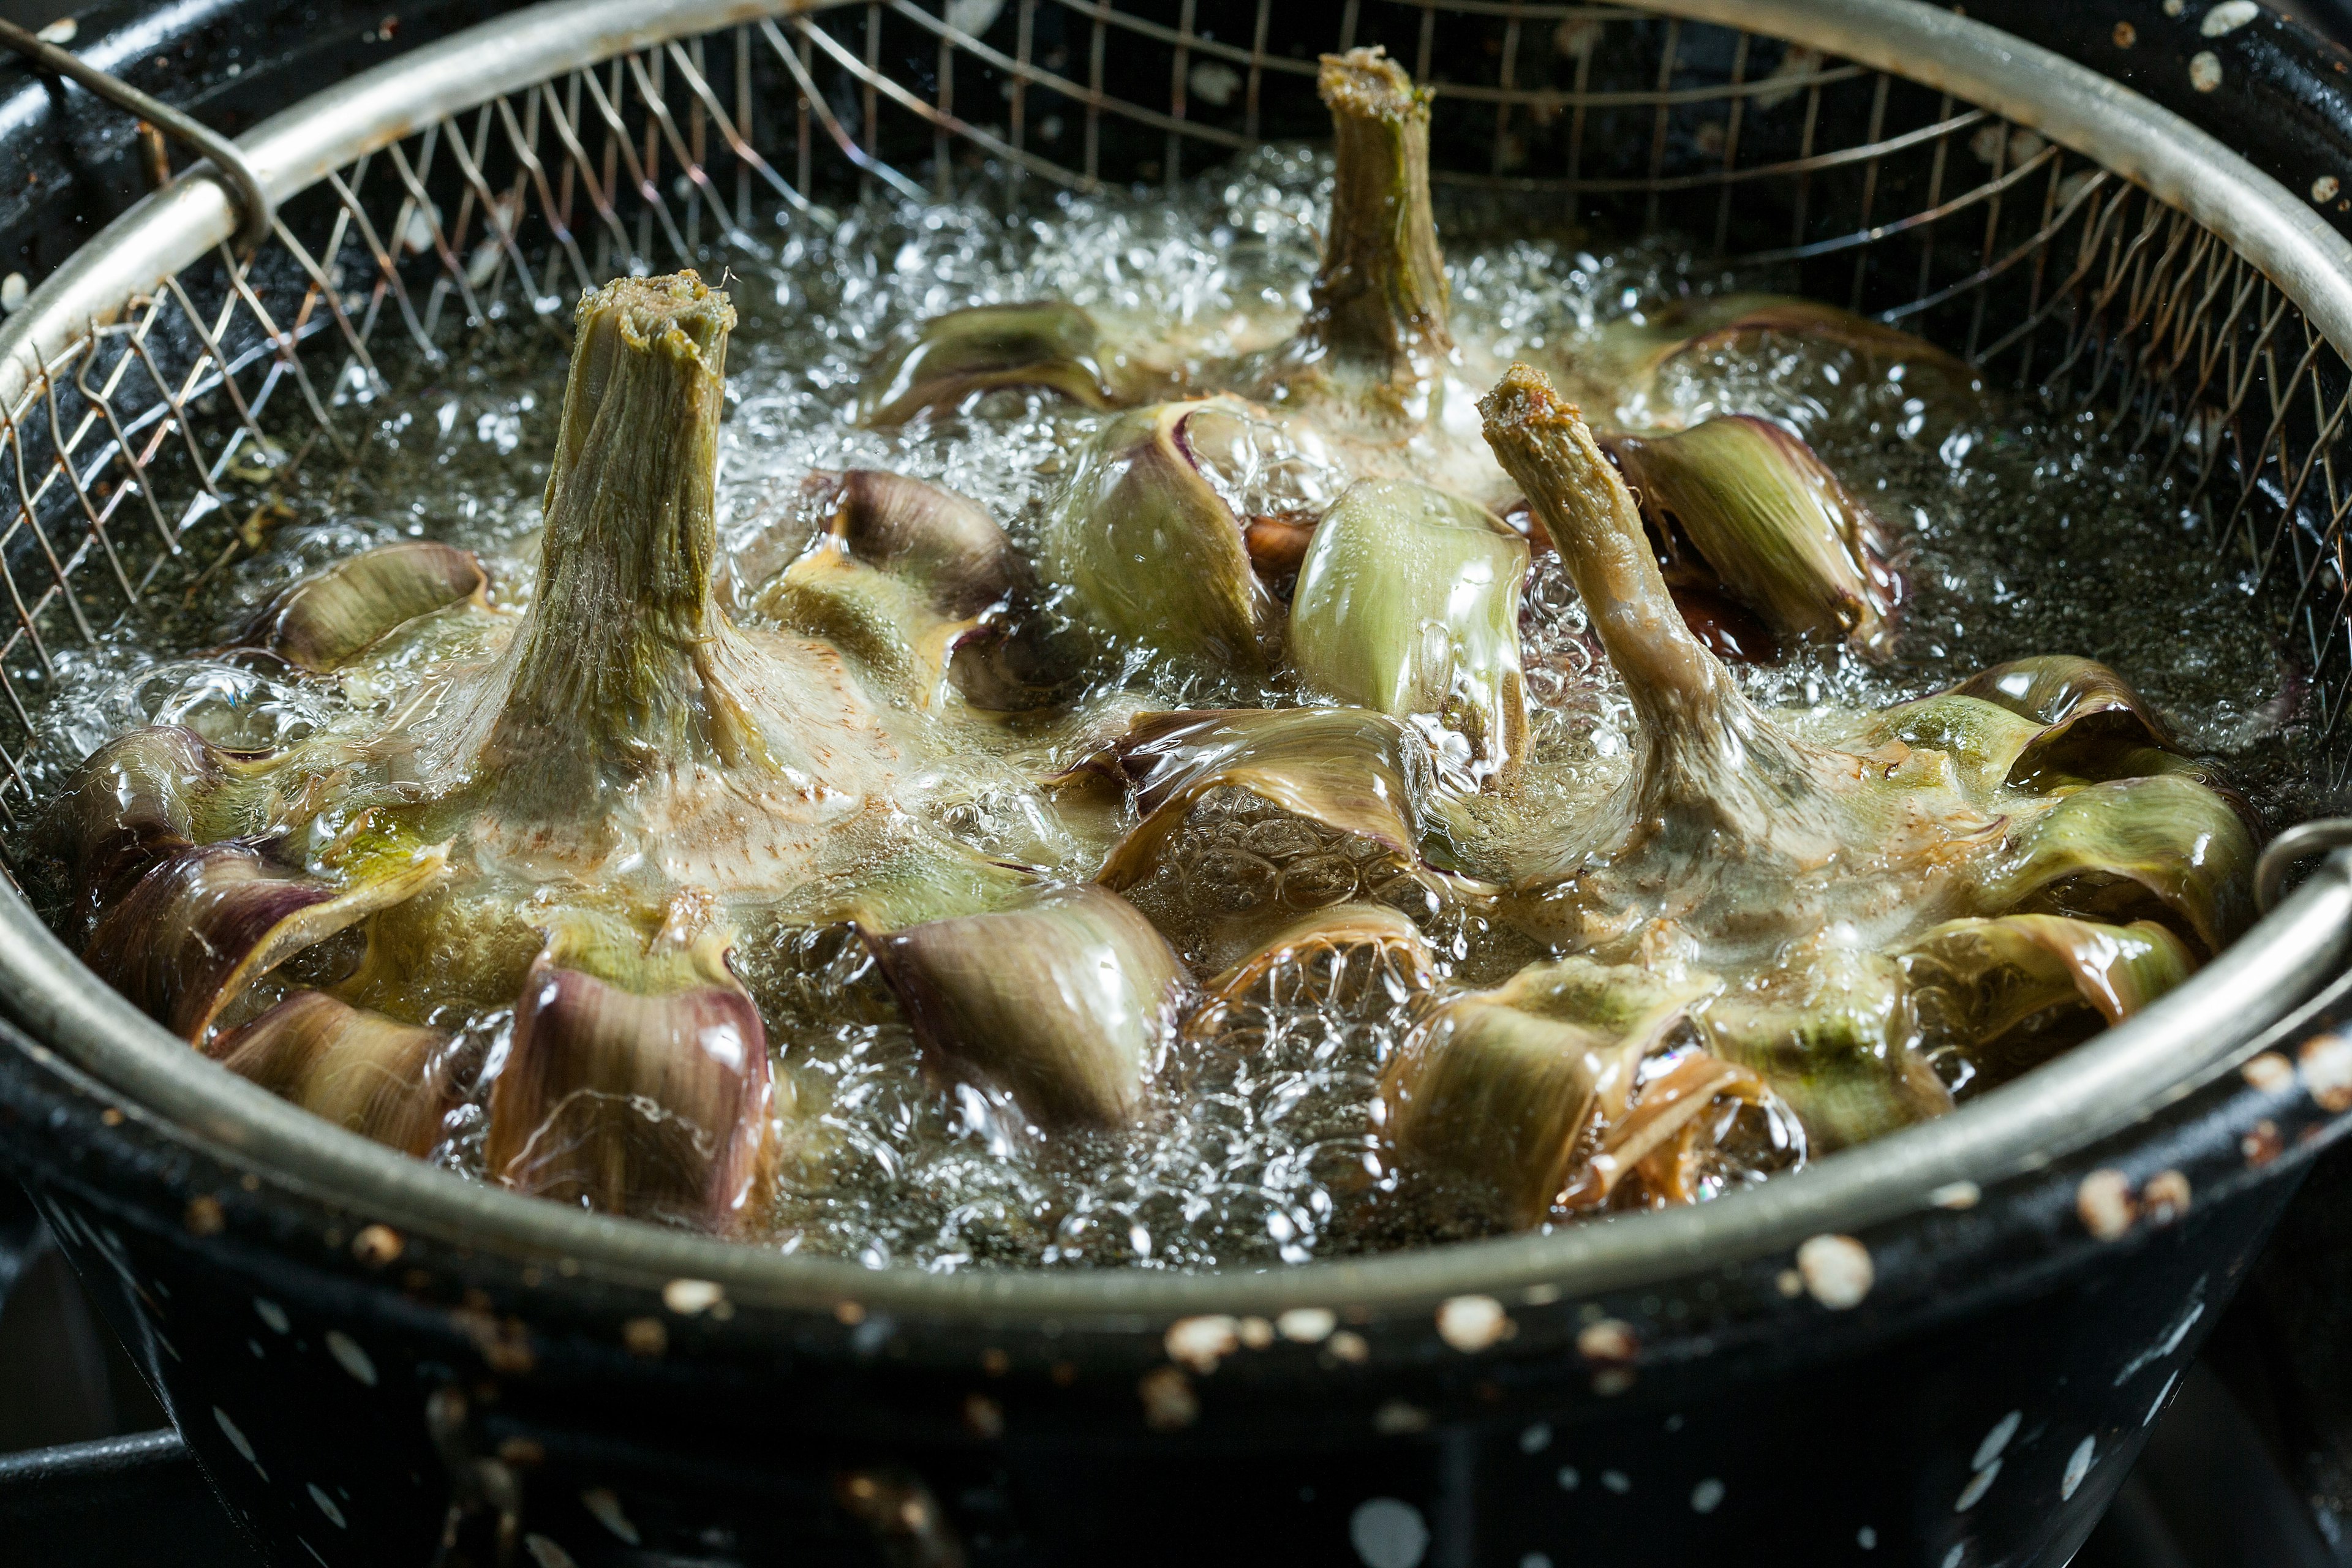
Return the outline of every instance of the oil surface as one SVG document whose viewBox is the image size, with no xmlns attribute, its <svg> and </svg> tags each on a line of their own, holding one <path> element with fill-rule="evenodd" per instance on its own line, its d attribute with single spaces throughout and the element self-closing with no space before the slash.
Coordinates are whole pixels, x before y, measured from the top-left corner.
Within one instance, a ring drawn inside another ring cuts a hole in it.
<svg viewBox="0 0 2352 1568">
<path fill-rule="evenodd" d="M 1286 975 L 1264 1001 L 1198 1021 L 1159 1066 L 1152 1121 L 1136 1132 L 1041 1135 L 1005 1097 L 930 1078 L 860 942 L 835 929 L 784 932 L 736 953 L 797 1100 L 824 1108 L 797 1137 L 761 1244 L 942 1269 L 980 1264 L 1255 1266 L 1486 1229 L 1475 1202 L 1444 1219 L 1385 1210 L 1366 1106 L 1408 1023 L 1380 974 Z M 2192 751 L 2218 756 L 2247 784 L 2285 791 L 2296 776 L 2294 683 L 2247 578 L 2217 556 L 2178 479 L 2114 447 L 2098 418 L 1999 396 L 1958 412 L 1913 396 L 1900 380 L 1785 345 L 1684 366 L 1641 406 L 1587 410 L 1599 424 L 1761 412 L 1798 430 L 1902 539 L 1910 593 L 1894 659 L 1877 666 L 1810 648 L 1738 673 L 1750 694 L 1799 726 L 1932 692 L 1998 660 L 2043 652 L 2097 657 L 2135 682 Z M 1059 297 L 1204 362 L 1280 340 L 1305 305 L 1328 194 L 1328 158 L 1274 149 L 1183 189 L 1070 198 L 1010 216 L 992 200 L 854 209 L 836 232 L 728 259 L 736 310 L 719 500 L 739 603 L 798 553 L 812 530 L 801 487 L 811 469 L 883 467 L 979 500 L 1025 548 L 1096 417 L 1050 398 L 1002 392 L 887 433 L 855 423 L 857 384 L 894 327 L 968 304 Z M 504 321 L 444 366 L 387 362 L 393 392 L 344 388 L 341 413 L 365 437 L 346 467 L 313 455 L 289 476 L 263 546 L 213 574 L 175 625 L 121 627 L 95 649 L 65 655 L 31 769 L 49 787 L 106 738 L 146 723 L 184 722 L 225 744 L 265 748 L 349 717 L 335 688 L 205 655 L 272 590 L 350 552 L 404 537 L 438 538 L 481 552 L 500 604 L 528 603 L 535 570 L 535 532 L 566 363 L 561 340 L 528 321 Z M 1611 249 L 1447 227 L 1454 334 L 1485 358 L 1572 363 L 1673 299 L 1747 282 L 1702 270 L 1657 243 Z M 1565 813 L 1612 786 L 1627 765 L 1629 710 L 1555 557 L 1537 557 L 1522 620 L 1535 750 L 1526 788 Z M 1010 738 L 1000 783 L 941 792 L 941 826 L 980 847 L 1080 879 L 1097 868 L 1105 840 L 1061 823 L 1022 778 L 1075 755 L 1090 714 L 1223 702 L 1280 705 L 1293 693 L 1181 688 L 1150 660 L 1106 658 L 1074 719 Z M 473 1094 L 450 1120 L 435 1160 L 478 1177 L 485 1099 L 511 1021 L 496 1012 L 448 1020 Z M 1526 941 L 1460 916 L 1432 930 L 1442 973 L 1465 984 L 1493 983 L 1539 953 Z M 1725 1162 L 1715 1188 L 1761 1179 L 1801 1157 L 1767 1141 Z"/>
</svg>

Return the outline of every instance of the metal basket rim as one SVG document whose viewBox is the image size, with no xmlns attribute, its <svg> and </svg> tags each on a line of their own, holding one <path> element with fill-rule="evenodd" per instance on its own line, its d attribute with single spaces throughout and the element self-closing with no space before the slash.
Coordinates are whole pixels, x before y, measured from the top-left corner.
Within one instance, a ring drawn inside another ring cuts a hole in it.
<svg viewBox="0 0 2352 1568">
<path fill-rule="evenodd" d="M 1959 1182 L 1990 1188 L 2147 1118 L 2292 1030 L 2306 1001 L 2352 958 L 2352 852 L 2332 858 L 2295 895 L 2181 987 L 2128 1022 L 1948 1116 L 1846 1151 L 1800 1173 L 1704 1205 L 1616 1223 L 1253 1272 L 870 1269 L 847 1260 L 799 1257 L 579 1211 L 466 1180 L 360 1138 L 216 1068 L 99 982 L 11 887 L 0 895 L 0 995 L 42 1044 L 173 1129 L 392 1224 L 478 1247 L 494 1240 L 530 1253 L 592 1260 L 607 1276 L 713 1279 L 741 1300 L 826 1310 L 845 1298 L 919 1318 L 1123 1318 L 1332 1303 L 1402 1307 L 1468 1291 L 1614 1289 L 1789 1248 L 1817 1234 L 1857 1231 L 1931 1206 L 1934 1193 Z M 2280 184 L 2189 121 L 2096 73 L 1985 25 L 1908 0 L 1633 0 L 1629 7 L 1777 37 L 1932 87 L 1998 113 L 2114 170 L 2210 228 L 2269 277 L 2330 342 L 2352 360 L 2352 245 Z M 278 202 L 421 126 L 571 69 L 740 23 L 831 9 L 854 0 L 549 0 L 412 52 L 291 106 L 239 141 Z M 0 407 L 13 407 L 89 329 L 227 240 L 238 220 L 229 192 L 202 165 L 112 223 L 51 276 L 0 329 Z"/>
</svg>

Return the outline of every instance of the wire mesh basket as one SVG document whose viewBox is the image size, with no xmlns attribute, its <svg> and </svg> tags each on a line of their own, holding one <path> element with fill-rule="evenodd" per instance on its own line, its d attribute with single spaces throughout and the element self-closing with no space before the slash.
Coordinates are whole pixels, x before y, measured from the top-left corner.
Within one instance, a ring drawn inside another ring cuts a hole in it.
<svg viewBox="0 0 2352 1568">
<path fill-rule="evenodd" d="M 2004 78 L 1979 29 L 1937 47 L 1962 22 L 1902 0 L 1579 5 L 1496 0 L 1352 0 L 1336 11 L 1254 0 L 875 0 L 811 6 L 700 0 L 600 0 L 523 10 L 305 100 L 243 141 L 277 208 L 266 245 L 234 256 L 235 199 L 209 178 L 181 178 L 83 249 L 0 329 L 0 574 L 13 616 L 0 649 L 0 814 L 24 821 L 44 798 L 43 707 L 79 646 L 119 635 L 162 640 L 197 587 L 261 540 L 290 473 L 373 438 L 356 407 L 396 390 L 403 365 L 462 363 L 494 333 L 542 332 L 560 353 L 572 297 L 619 272 L 723 268 L 887 192 L 916 201 L 996 187 L 1015 205 L 1067 190 L 1178 181 L 1254 146 L 1325 131 L 1313 75 L 1319 52 L 1378 42 L 1433 90 L 1433 167 L 1439 185 L 1612 236 L 1665 235 L 1776 286 L 1875 314 L 1969 357 L 1985 377 L 2089 413 L 2170 473 L 2217 564 L 2269 585 L 2246 602 L 2307 676 L 2312 804 L 2338 792 L 2352 763 L 2343 539 L 2351 498 L 2334 455 L 2352 393 L 2352 251 L 2302 203 L 2146 100 L 2086 97 L 2081 78 Z M 1990 1137 L 1977 1106 L 1809 1191 L 1816 1206 L 1870 1185 L 1873 1159 L 1917 1174 L 1965 1145 L 1990 1163 L 2123 1123 L 2189 1078 L 2219 1070 L 2337 969 L 2336 935 L 2307 928 L 2292 942 L 2257 937 L 2122 1030 L 2036 1075 L 2040 1104 Z M 25 1014 L 224 1118 L 223 1090 L 90 978 L 12 896 L 0 901 L 0 978 Z M 235 1117 L 299 1116 L 253 1094 Z"/>
<path fill-rule="evenodd" d="M 112 239 L 149 279 L 97 322 L 53 310 L 18 341 L 0 392 L 0 570 L 11 614 L 0 661 L 0 812 L 20 817 L 42 788 L 26 759 L 58 653 L 122 619 L 143 626 L 250 541 L 282 469 L 252 458 L 325 456 L 363 437 L 335 404 L 385 383 L 376 360 L 388 334 L 437 362 L 495 317 L 535 318 L 560 337 L 571 297 L 620 271 L 715 267 L 793 226 L 819 226 L 876 186 L 918 199 L 978 182 L 1045 190 L 1169 181 L 1265 141 L 1317 135 L 1325 121 L 1312 78 L 1319 51 L 1379 42 L 1432 88 L 1434 176 L 1618 234 L 1673 234 L 1748 271 L 1916 330 L 1976 362 L 1989 378 L 2096 410 L 2180 476 L 2210 551 L 2287 588 L 2294 624 L 2277 629 L 2306 668 L 2328 792 L 2352 764 L 2342 721 L 2352 687 L 2341 559 L 2348 493 L 2333 456 L 2348 405 L 2345 360 L 2288 294 L 2214 229 L 2036 127 L 1812 43 L 1624 6 L 1350 0 L 1339 9 L 1191 0 L 1120 6 L 1081 0 L 890 0 L 788 9 L 711 27 L 704 6 L 654 5 L 625 37 L 571 27 L 568 68 L 516 83 L 494 49 L 432 62 L 431 112 L 362 138 L 357 156 L 287 180 L 268 245 L 249 258 L 159 251 L 156 226 Z"/>
<path fill-rule="evenodd" d="M 1192 0 L 1122 7 L 1077 0 L 894 0 L 793 10 L 704 31 L 697 6 L 660 6 L 629 40 L 574 28 L 575 67 L 517 86 L 467 60 L 436 62 L 440 112 L 285 193 L 268 246 L 241 262 L 222 250 L 166 267 L 101 323 L 63 322 L 0 383 L 0 570 L 12 616 L 0 659 L 0 812 L 21 815 L 40 792 L 24 762 L 58 651 L 127 616 L 136 625 L 249 541 L 270 479 L 252 453 L 332 453 L 359 427 L 333 407 L 346 391 L 383 385 L 376 353 L 390 333 L 437 362 L 493 317 L 535 317 L 560 336 L 571 297 L 618 272 L 719 266 L 786 226 L 818 225 L 876 185 L 918 199 L 976 180 L 1046 188 L 1167 181 L 1265 141 L 1317 135 L 1326 120 L 1312 79 L 1318 52 L 1379 42 L 1432 88 L 1433 175 L 1442 185 L 1488 190 L 1614 234 L 1675 234 L 1752 274 L 1776 267 L 1793 289 L 1903 323 L 1978 363 L 1987 377 L 2097 410 L 2181 476 L 2212 551 L 2291 589 L 2293 656 L 2305 664 L 2331 791 L 2352 763 L 2342 729 L 2349 676 L 2341 548 L 2351 499 L 2333 460 L 2348 395 L 2344 358 L 2281 288 L 2215 231 L 2038 128 L 1811 44 L 1622 6 L 1351 0 L 1338 9 Z"/>
</svg>

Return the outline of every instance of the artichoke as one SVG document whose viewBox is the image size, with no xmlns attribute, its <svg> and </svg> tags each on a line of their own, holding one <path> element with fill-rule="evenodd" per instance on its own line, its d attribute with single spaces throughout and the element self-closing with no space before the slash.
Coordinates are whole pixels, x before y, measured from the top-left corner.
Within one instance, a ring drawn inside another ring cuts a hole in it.
<svg viewBox="0 0 2352 1568">
<path fill-rule="evenodd" d="M 1535 371 L 1516 365 L 1484 403 L 1487 437 L 1559 550 L 1630 698 L 1640 730 L 1633 769 L 1615 797 L 1537 842 L 1499 908 L 1567 957 L 1438 1005 L 1387 1078 L 1378 1122 L 1394 1160 L 1409 1171 L 1463 1173 L 1502 1193 L 1520 1223 L 1599 1198 L 1667 1141 L 1676 1161 L 1640 1184 L 1652 1195 L 1685 1190 L 1737 1115 L 1732 1100 L 1792 1114 L 1812 1149 L 1832 1149 L 1943 1110 L 1979 1061 L 2015 1069 L 2158 995 L 2248 921 L 2253 841 L 2231 801 L 2193 776 L 2117 676 L 2080 660 L 2004 667 L 1949 692 L 1852 720 L 1834 744 L 1796 738 L 1748 703 L 1677 614 L 1632 495 L 1580 417 Z M 1638 1062 L 1664 1054 L 1677 1065 L 1632 1093 Z M 1671 1081 L 1675 1114 L 1655 1108 Z"/>
<path fill-rule="evenodd" d="M 1448 293 L 1428 188 L 1429 98 L 1376 47 L 1324 57 L 1318 84 L 1334 121 L 1334 199 L 1308 310 L 1286 344 L 1269 353 L 1192 373 L 1192 385 L 1217 397 L 1148 407 L 1108 421 L 1089 442 L 1050 522 L 1046 571 L 1102 629 L 1202 676 L 1263 679 L 1286 637 L 1276 591 L 1295 573 L 1302 590 L 1321 589 L 1314 539 L 1361 493 L 1343 482 L 1385 483 L 1391 510 L 1406 489 L 1448 496 L 1463 514 L 1507 504 L 1513 492 L 1467 418 L 1472 397 L 1457 375 L 1471 363 L 1447 326 Z M 1606 444 L 1643 497 L 1685 616 L 1717 651 L 1746 658 L 1775 657 L 1779 638 L 1850 641 L 1874 657 L 1885 653 L 1902 586 L 1891 540 L 1803 441 L 1764 418 L 1729 414 L 1680 432 L 1612 434 Z M 1374 629 L 1383 669 L 1367 670 L 1313 591 L 1294 604 L 1287 640 L 1295 674 L 1312 689 L 1396 712 L 1455 710 L 1457 733 L 1484 776 L 1501 778 L 1514 765 L 1497 727 L 1512 722 L 1502 667 L 1449 672 L 1443 645 L 1479 664 L 1515 589 L 1449 609 L 1423 648 Z M 1972 387 L 1964 367 L 1907 335 L 1856 316 L 1773 297 L 1739 296 L 1675 310 L 1645 330 L 1632 375 L 1645 380 L 1679 357 L 1782 333 L 1827 340 L 1876 364 L 1918 365 Z M 1276 468 L 1330 467 L 1343 478 L 1279 508 L 1252 507 L 1227 475 L 1270 459 Z M 1402 524 L 1356 532 L 1342 577 L 1365 571 L 1365 536 L 1431 534 Z M 1459 563 L 1390 548 L 1394 561 L 1451 578 Z M 936 317 L 921 333 L 950 333 L 961 320 L 1006 307 Z M 895 358 L 875 372 L 888 397 L 905 376 Z M 1433 549 L 1449 556 L 1471 547 L 1459 531 Z M 1442 597 L 1417 582 L 1386 597 Z M 1248 461 L 1223 461 L 1245 429 Z M 1076 307 L 1036 303 L 1019 310 L 1066 313 Z M 1422 616 L 1401 602 L 1381 615 Z M 1451 691 L 1455 672 L 1475 689 Z"/>
<path fill-rule="evenodd" d="M 715 1230 L 751 1230 L 838 1110 L 793 1055 L 785 950 L 815 942 L 855 955 L 876 1013 L 902 1024 L 908 1083 L 1018 1110 L 1030 1136 L 1134 1134 L 1175 1121 L 1169 1089 L 1279 1055 L 1277 1014 L 1369 1020 L 1318 1069 L 1317 1194 L 1412 1192 L 1506 1226 L 1699 1197 L 1929 1115 L 2148 1004 L 2242 929 L 2254 841 L 2242 806 L 2112 670 L 2079 658 L 2021 659 L 1882 713 L 1815 712 L 1786 728 L 1746 699 L 1721 661 L 1812 641 L 1886 652 L 1903 593 L 1895 542 L 1803 440 L 1750 413 L 1596 437 L 1541 374 L 1515 364 L 1468 419 L 1478 349 L 1455 341 L 1429 195 L 1429 98 L 1376 49 L 1325 58 L 1318 79 L 1339 146 L 1330 226 L 1305 317 L 1275 349 L 1181 367 L 1065 302 L 987 305 L 920 322 L 895 338 L 860 396 L 864 422 L 891 426 L 1005 387 L 1055 393 L 1085 412 L 1072 462 L 1027 556 L 982 506 L 913 478 L 867 468 L 812 474 L 790 542 L 721 559 L 714 496 L 731 308 L 693 275 L 619 280 L 583 297 L 528 606 L 465 550 L 410 541 L 345 559 L 271 597 L 232 637 L 348 700 L 314 731 L 271 751 L 238 750 L 168 724 L 124 734 L 89 757 L 56 809 L 68 913 L 89 963 L 146 1012 L 226 1067 L 364 1135 L 424 1156 L 477 1131 L 488 1178 L 566 1203 Z M 1534 551 L 1555 550 L 1633 710 L 1633 767 L 1612 795 L 1579 791 L 1532 742 L 1520 617 Z M 1974 392 L 1967 368 L 1882 325 L 1801 302 L 1741 296 L 1664 312 L 1629 347 L 1630 408 L 1663 370 L 1781 336 L 1816 337 L 1916 386 Z M 1019 831 L 975 826 L 986 800 L 1016 802 Z"/>
<path fill-rule="evenodd" d="M 509 1007 L 513 1030 L 488 1091 L 486 1157 L 494 1180 L 602 1209 L 726 1228 L 755 1211 L 798 1111 L 734 956 L 748 932 L 853 921 L 882 944 L 929 1047 L 1006 1078 L 1040 1107 L 1114 1120 L 1136 1115 L 1149 1052 L 1133 1019 L 1127 1037 L 1075 981 L 1069 1029 L 1014 1037 L 950 974 L 958 952 L 1013 951 L 1055 973 L 1123 972 L 1141 995 L 1158 937 L 1114 894 L 1038 895 L 1038 872 L 984 855 L 933 825 L 921 763 L 954 753 L 987 719 L 947 679 L 958 647 L 993 626 L 1025 575 L 1002 531 L 972 503 L 897 476 L 858 471 L 813 480 L 824 513 L 814 542 L 776 580 L 749 594 L 755 626 L 721 607 L 713 490 L 726 347 L 734 317 L 724 298 L 688 275 L 619 281 L 584 296 L 546 503 L 540 583 L 522 615 L 490 604 L 478 562 L 442 545 L 399 544 L 353 557 L 297 584 L 250 622 L 240 639 L 381 700 L 274 753 L 236 753 L 169 726 L 129 733 L 90 758 L 59 806 L 65 865 L 88 961 L 152 1016 L 246 1075 L 379 1140 L 424 1152 L 463 1090 L 452 1032 Z M 1173 1013 L 1173 994 L 1131 1009 Z M 1125 1054 L 1097 1068 L 1094 1045 Z"/>
</svg>

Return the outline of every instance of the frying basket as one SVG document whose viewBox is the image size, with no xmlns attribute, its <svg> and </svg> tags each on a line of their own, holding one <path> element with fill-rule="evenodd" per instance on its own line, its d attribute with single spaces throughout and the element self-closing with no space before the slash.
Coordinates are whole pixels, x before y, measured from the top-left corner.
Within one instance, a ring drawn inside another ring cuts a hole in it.
<svg viewBox="0 0 2352 1568">
<path fill-rule="evenodd" d="M 1271 0 L 595 1 L 520 10 L 307 100 L 242 140 L 278 210 L 258 252 L 234 257 L 235 195 L 199 169 L 156 193 L 72 258 L 0 328 L 0 815 L 23 819 L 50 783 L 33 759 L 45 701 L 61 668 L 110 627 L 154 626 L 251 542 L 290 463 L 336 461 L 364 428 L 338 405 L 383 392 L 388 343 L 436 363 L 464 356 L 486 323 L 521 321 L 562 342 L 572 297 L 618 272 L 718 267 L 884 189 L 917 201 L 1000 182 L 1010 199 L 1181 178 L 1258 143 L 1324 133 L 1313 75 L 1318 52 L 1379 42 L 1431 89 L 1436 182 L 1553 208 L 1609 235 L 1661 234 L 1920 333 L 1975 361 L 1987 378 L 2087 410 L 2176 475 L 2217 569 L 2252 572 L 2287 611 L 2272 631 L 2308 678 L 2314 801 L 2339 795 L 2352 769 L 2352 639 L 2342 555 L 2352 488 L 2336 458 L 2352 397 L 2352 248 L 2294 194 L 2179 118 L 2065 62 L 1909 0 L 1663 0 L 1627 5 L 1402 0 L 1276 7 Z M 2033 1077 L 2033 1104 L 2003 1091 L 1770 1191 L 1634 1226 L 1490 1244 L 1526 1278 L 1623 1276 L 1733 1232 L 1757 1248 L 1916 1204 L 1932 1182 L 1994 1177 L 2113 1128 L 2241 1059 L 2341 971 L 2352 883 L 2333 868 L 2172 998 Z M 717 1277 L 785 1261 L 537 1205 L 402 1163 L 213 1071 L 104 989 L 40 927 L 13 888 L 0 891 L 0 983 L 16 1012 L 81 1066 L 195 1127 L 446 1215 L 489 1215 L 556 1241 L 584 1224 L 678 1272 Z M 1430 1288 L 1440 1265 L 1405 1257 L 1370 1266 L 1401 1293 Z M 1112 1297 L 1129 1284 L 1040 1280 L 991 1288 Z M 1217 1285 L 1219 1301 L 1288 1289 L 1274 1279 Z M 953 1292 L 953 1280 L 915 1279 L 864 1290 Z"/>
</svg>

